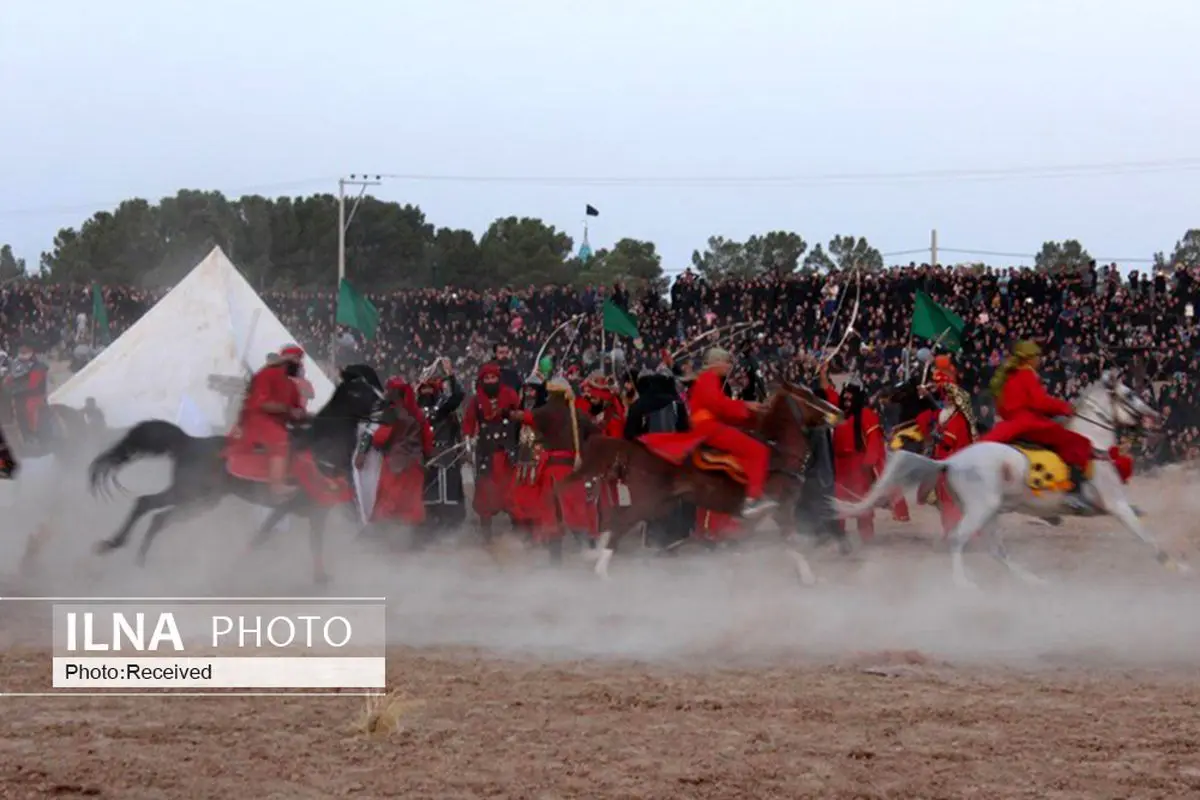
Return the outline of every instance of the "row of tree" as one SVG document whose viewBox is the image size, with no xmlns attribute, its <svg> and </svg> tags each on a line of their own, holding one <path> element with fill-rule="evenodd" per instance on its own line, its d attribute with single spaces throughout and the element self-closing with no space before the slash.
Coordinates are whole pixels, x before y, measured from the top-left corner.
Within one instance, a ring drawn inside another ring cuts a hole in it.
<svg viewBox="0 0 1200 800">
<path fill-rule="evenodd" d="M 41 254 L 37 269 L 30 271 L 7 244 L 0 248 L 0 282 L 30 274 L 33 279 L 59 283 L 101 283 L 158 286 L 173 284 L 214 246 L 220 245 L 258 288 L 329 288 L 337 258 L 337 198 L 329 194 L 274 199 L 252 195 L 233 200 L 218 192 L 183 190 L 154 204 L 141 198 L 122 202 L 115 210 L 96 213 L 79 227 L 59 230 L 50 251 Z M 654 242 L 626 238 L 581 260 L 572 237 L 537 218 L 511 217 L 496 219 L 479 239 L 470 230 L 435 227 L 419 207 L 365 197 L 356 209 L 346 235 L 346 256 L 354 284 L 370 290 L 466 285 L 482 288 L 551 284 L 596 284 L 624 280 L 637 283 L 661 279 L 665 273 Z M 851 268 L 878 269 L 884 267 L 883 255 L 864 238 L 840 235 L 811 247 L 797 232 L 773 231 L 740 242 L 716 235 L 692 255 L 692 268 L 709 279 Z M 1079 241 L 1046 242 L 1034 261 L 1040 269 L 1084 269 L 1092 259 Z M 1156 264 L 1200 264 L 1200 230 L 1188 230 L 1170 259 L 1155 253 Z"/>
</svg>

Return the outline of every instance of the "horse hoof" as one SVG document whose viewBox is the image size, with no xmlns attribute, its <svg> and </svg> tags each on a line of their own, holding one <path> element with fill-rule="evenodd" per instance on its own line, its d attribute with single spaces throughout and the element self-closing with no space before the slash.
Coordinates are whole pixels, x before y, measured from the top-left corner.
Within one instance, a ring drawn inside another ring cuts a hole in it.
<svg viewBox="0 0 1200 800">
<path fill-rule="evenodd" d="M 603 580 L 609 580 L 608 565 L 614 553 L 613 549 L 605 549 L 601 551 L 594 570 L 596 575 Z"/>
<path fill-rule="evenodd" d="M 102 555 L 106 554 L 117 548 L 118 545 L 115 544 L 109 540 L 103 540 L 96 544 L 93 551 L 97 554 Z"/>
<path fill-rule="evenodd" d="M 814 586 L 818 582 L 807 561 L 799 552 L 792 551 L 788 553 L 792 557 L 800 583 L 805 586 Z"/>
</svg>

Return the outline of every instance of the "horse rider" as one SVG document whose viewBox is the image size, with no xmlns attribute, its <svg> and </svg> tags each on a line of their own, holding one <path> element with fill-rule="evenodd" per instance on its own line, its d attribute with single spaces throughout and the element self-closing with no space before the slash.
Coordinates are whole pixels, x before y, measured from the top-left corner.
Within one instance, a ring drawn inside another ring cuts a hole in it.
<svg viewBox="0 0 1200 800">
<path fill-rule="evenodd" d="M 449 359 L 443 359 L 440 363 L 445 378 L 433 375 L 421 382 L 417 389 L 417 401 L 432 430 L 434 455 L 425 465 L 424 503 L 427 511 L 427 522 L 439 529 L 461 525 L 466 518 L 465 497 L 460 461 L 462 456 L 459 446 L 462 442 L 461 426 L 457 413 L 464 400 L 464 393 L 453 373 Z"/>
<path fill-rule="evenodd" d="M 512 412 L 519 410 L 520 398 L 517 390 L 502 382 L 503 368 L 499 363 L 489 362 L 481 367 L 476 382 L 476 393 L 468 402 L 462 426 L 465 436 L 475 439 L 475 489 L 473 499 L 473 508 L 479 517 L 484 538 L 490 542 L 492 531 L 492 520 L 495 515 L 511 510 L 509 496 L 512 483 L 513 452 L 517 444 L 517 425 L 511 419 Z"/>
<path fill-rule="evenodd" d="M 393 520 L 412 525 L 419 525 L 425 521 L 424 496 L 424 460 L 433 453 L 433 432 L 419 406 L 413 388 L 402 377 L 394 376 L 385 383 L 385 397 L 388 405 L 380 425 L 365 444 L 382 452 L 384 464 L 380 473 L 374 508 L 371 515 L 371 521 Z M 360 469 L 366 448 L 360 447 L 358 465 Z"/>
<path fill-rule="evenodd" d="M 623 435 L 626 440 L 636 441 L 643 435 L 651 433 L 687 432 L 689 428 L 687 406 L 679 394 L 674 376 L 669 367 L 663 365 L 656 372 L 645 368 L 639 373 L 635 386 L 637 398 L 628 408 Z M 663 520 L 650 523 L 651 536 L 665 548 L 688 538 L 693 520 L 696 516 L 694 504 L 682 502 L 676 511 Z"/>
<path fill-rule="evenodd" d="M 272 493 L 277 499 L 289 495 L 293 489 L 287 483 L 289 451 L 289 438 L 288 423 L 305 419 L 307 415 L 299 388 L 293 379 L 301 373 L 304 352 L 298 345 L 290 344 L 278 350 L 278 360 L 263 367 L 252 377 L 240 412 L 235 434 L 246 445 L 263 449 L 268 457 L 268 478 Z"/>
<path fill-rule="evenodd" d="M 923 397 L 935 396 L 940 406 L 921 412 L 916 421 L 926 439 L 933 442 L 932 457 L 937 460 L 944 460 L 973 443 L 977 437 L 976 421 L 970 398 L 958 384 L 958 374 L 949 355 L 939 355 L 934 360 L 932 369 L 933 393 L 921 387 Z M 961 512 L 942 475 L 937 482 L 936 492 L 944 535 L 948 535 L 961 518 Z M 917 496 L 923 500 L 929 494 L 924 486 Z"/>
<path fill-rule="evenodd" d="M 770 463 L 770 451 L 767 445 L 735 427 L 752 425 L 764 408 L 759 403 L 735 400 L 726 396 L 723 387 L 726 378 L 733 366 L 733 359 L 728 351 L 715 347 L 706 352 L 703 371 L 697 376 L 688 393 L 688 407 L 692 431 L 703 435 L 703 443 L 733 456 L 740 462 L 747 479 L 745 502 L 741 512 L 743 518 L 754 518 L 777 506 L 776 502 L 763 496 Z"/>
<path fill-rule="evenodd" d="M 33 344 L 27 341 L 19 345 L 16 359 L 10 365 L 8 372 L 3 381 L 4 394 L 7 402 L 11 403 L 19 437 L 26 440 L 37 440 L 42 430 L 47 412 L 48 396 L 49 368 L 37 357 Z"/>
<path fill-rule="evenodd" d="M 841 409 L 845 418 L 833 431 L 835 493 L 840 500 L 858 501 L 869 492 L 885 461 L 886 452 L 881 423 L 877 413 L 867 406 L 865 391 L 860 383 L 848 381 L 839 393 L 829 381 L 823 366 L 819 376 L 827 398 Z M 873 512 L 868 512 L 857 518 L 857 531 L 862 538 L 869 538 L 874 534 Z"/>
<path fill-rule="evenodd" d="M 1008 444 L 1023 442 L 1048 448 L 1057 454 L 1069 467 L 1073 486 L 1067 497 L 1068 503 L 1077 511 L 1089 511 L 1090 505 L 1082 498 L 1082 487 L 1093 457 L 1093 447 L 1089 439 L 1068 429 L 1052 418 L 1074 416 L 1072 404 L 1047 394 L 1037 371 L 1042 353 L 1041 347 L 1034 341 L 1024 340 L 1016 343 L 991 380 L 990 386 L 1000 421 L 978 441 Z"/>
</svg>

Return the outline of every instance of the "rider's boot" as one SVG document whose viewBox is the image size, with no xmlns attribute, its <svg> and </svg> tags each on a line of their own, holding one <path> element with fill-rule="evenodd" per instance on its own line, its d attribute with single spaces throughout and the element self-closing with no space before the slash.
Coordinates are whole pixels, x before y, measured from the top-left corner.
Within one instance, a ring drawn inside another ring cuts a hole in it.
<svg viewBox="0 0 1200 800">
<path fill-rule="evenodd" d="M 1085 513 L 1094 512 L 1094 508 L 1083 496 L 1083 489 L 1087 479 L 1085 471 L 1072 464 L 1069 468 L 1072 488 L 1067 494 L 1065 499 L 1069 509 L 1077 513 Z"/>
</svg>

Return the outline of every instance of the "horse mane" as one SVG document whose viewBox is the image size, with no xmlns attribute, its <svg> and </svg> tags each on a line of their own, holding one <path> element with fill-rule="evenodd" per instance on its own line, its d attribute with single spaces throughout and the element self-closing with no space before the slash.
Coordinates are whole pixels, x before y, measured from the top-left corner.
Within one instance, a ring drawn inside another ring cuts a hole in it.
<svg viewBox="0 0 1200 800">
<path fill-rule="evenodd" d="M 357 379 L 366 381 L 382 393 L 383 385 L 375 369 L 364 363 L 345 366 L 340 373 L 340 378 L 343 383 Z"/>
<path fill-rule="evenodd" d="M 382 394 L 383 389 L 382 384 L 375 370 L 367 364 L 356 364 L 345 367 L 339 373 L 340 381 L 335 387 L 333 394 L 323 407 L 314 416 L 314 420 L 326 420 L 332 418 L 339 418 L 344 416 L 340 411 L 345 396 L 354 382 L 359 381 L 366 382 Z"/>
</svg>

